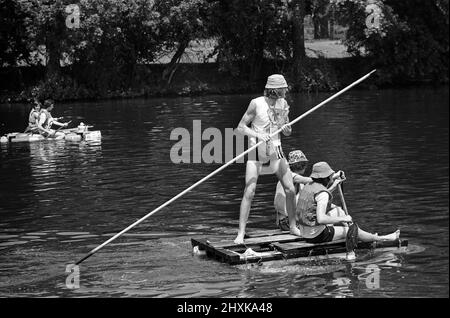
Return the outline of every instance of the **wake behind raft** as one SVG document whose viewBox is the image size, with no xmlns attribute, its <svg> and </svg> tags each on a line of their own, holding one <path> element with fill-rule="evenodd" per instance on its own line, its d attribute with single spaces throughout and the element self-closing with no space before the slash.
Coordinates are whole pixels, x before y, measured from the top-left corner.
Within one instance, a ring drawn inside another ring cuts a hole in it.
<svg viewBox="0 0 450 318">
<path fill-rule="evenodd" d="M 290 235 L 288 231 L 275 230 L 271 231 L 255 232 L 246 236 L 245 244 L 237 245 L 231 240 L 214 241 L 210 241 L 206 238 L 191 238 L 194 255 L 204 255 L 208 258 L 232 265 L 264 262 L 278 260 L 308 258 L 309 260 L 316 259 L 338 258 L 346 255 L 346 240 L 335 241 L 327 243 L 317 244 L 312 244 L 306 243 L 304 238 Z M 378 242 L 365 243 L 367 242 L 358 242 L 356 249 L 356 253 L 366 250 L 375 250 L 387 249 L 391 251 L 401 251 L 406 249 L 408 245 L 408 240 L 399 240 L 394 241 Z"/>
</svg>

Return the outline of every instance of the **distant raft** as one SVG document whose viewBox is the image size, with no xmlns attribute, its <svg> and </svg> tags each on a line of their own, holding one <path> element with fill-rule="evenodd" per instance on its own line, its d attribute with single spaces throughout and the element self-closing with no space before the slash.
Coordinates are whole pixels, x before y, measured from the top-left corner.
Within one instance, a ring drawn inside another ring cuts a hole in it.
<svg viewBox="0 0 450 318">
<path fill-rule="evenodd" d="M 0 138 L 0 143 L 12 143 L 27 142 L 48 141 L 61 140 L 63 139 L 69 141 L 89 141 L 87 142 L 96 141 L 100 141 L 102 137 L 101 131 L 90 131 L 88 130 L 94 126 L 86 126 L 81 124 L 77 128 L 65 129 L 58 130 L 59 132 L 63 132 L 65 134 L 64 138 L 58 139 L 50 137 L 45 137 L 39 134 L 31 133 L 20 133 L 16 132 L 7 134 L 1 137 Z"/>
</svg>

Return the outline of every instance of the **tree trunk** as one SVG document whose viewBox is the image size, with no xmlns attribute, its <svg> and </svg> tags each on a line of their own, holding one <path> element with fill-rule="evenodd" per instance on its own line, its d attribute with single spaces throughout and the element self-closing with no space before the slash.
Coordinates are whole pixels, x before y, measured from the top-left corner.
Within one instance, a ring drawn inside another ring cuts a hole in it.
<svg viewBox="0 0 450 318">
<path fill-rule="evenodd" d="M 334 40 L 335 23 L 334 8 L 330 16 L 329 23 L 329 38 L 332 40 Z"/>
<path fill-rule="evenodd" d="M 324 39 L 328 39 L 329 37 L 329 31 L 328 18 L 326 17 L 321 17 L 320 21 L 321 27 L 321 38 Z"/>
<path fill-rule="evenodd" d="M 66 33 L 65 21 L 62 9 L 61 8 L 55 13 L 54 22 L 47 25 L 46 51 L 48 57 L 46 75 L 48 79 L 60 73 L 60 69 L 61 67 L 60 62 L 62 50 L 61 45 Z"/>
<path fill-rule="evenodd" d="M 314 35 L 314 39 L 320 39 L 320 23 L 319 18 L 315 16 L 313 19 Z"/>
<path fill-rule="evenodd" d="M 166 83 L 166 85 L 170 85 L 171 82 L 174 74 L 176 72 L 178 65 L 178 63 L 185 51 L 190 41 L 189 39 L 184 39 L 186 40 L 181 41 L 176 52 L 172 58 L 168 65 L 164 70 L 162 75 L 163 79 Z"/>
<path fill-rule="evenodd" d="M 259 26 L 257 34 L 258 35 L 254 44 L 254 50 L 251 59 L 251 66 L 249 79 L 253 82 L 258 80 L 260 78 L 261 72 L 264 62 L 264 51 L 266 44 L 266 38 L 267 34 L 265 26 L 263 21 L 263 24 Z"/>
<path fill-rule="evenodd" d="M 299 76 L 301 72 L 302 67 L 305 57 L 304 29 L 305 5 L 305 0 L 293 0 L 292 24 L 293 32 L 293 40 L 292 38 L 293 45 L 293 52 L 294 72 L 295 76 Z"/>
<path fill-rule="evenodd" d="M 46 49 L 48 58 L 46 70 L 46 76 L 48 79 L 51 78 L 56 75 L 59 74 L 60 70 L 60 63 L 61 51 L 59 45 L 58 40 L 54 38 L 52 38 L 47 41 L 46 45 Z"/>
</svg>

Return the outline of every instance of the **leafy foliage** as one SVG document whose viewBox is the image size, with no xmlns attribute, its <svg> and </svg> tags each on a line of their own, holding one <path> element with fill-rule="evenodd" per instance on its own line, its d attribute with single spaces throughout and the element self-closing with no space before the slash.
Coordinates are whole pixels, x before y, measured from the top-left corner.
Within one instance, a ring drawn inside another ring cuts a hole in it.
<svg viewBox="0 0 450 318">
<path fill-rule="evenodd" d="M 24 12 L 21 11 L 17 2 L 6 0 L 0 0 L 0 25 L 2 26 L 0 29 L 0 66 L 7 65 L 14 65 L 16 61 L 21 59 L 28 60 L 30 51 L 27 46 L 27 39 L 25 23 L 26 16 Z"/>
<path fill-rule="evenodd" d="M 210 24 L 214 34 L 218 36 L 218 43 L 219 59 L 223 69 L 229 69 L 237 75 L 241 72 L 249 75 L 251 79 L 258 73 L 265 57 L 290 59 L 292 49 L 290 43 L 291 31 L 289 25 L 289 13 L 287 1 L 253 0 L 244 1 L 236 0 L 220 0 L 214 2 L 211 11 L 211 19 Z M 235 68 L 242 65 L 247 66 L 243 68 Z"/>
<path fill-rule="evenodd" d="M 80 10 L 80 28 L 66 27 L 66 8 L 73 0 L 0 0 L 0 66 L 11 66 L 26 63 L 31 66 L 41 63 L 38 52 L 45 56 L 46 78 L 37 86 L 43 94 L 56 95 L 65 98 L 73 91 L 75 96 L 106 96 L 112 91 L 124 91 L 140 87 L 141 83 L 151 77 L 155 81 L 166 79 L 169 84 L 177 68 L 173 64 L 177 62 L 190 40 L 213 38 L 217 40 L 218 65 L 220 70 L 235 78 L 244 79 L 248 84 L 256 81 L 273 71 L 279 71 L 296 79 L 295 87 L 302 90 L 337 89 L 338 82 L 325 61 L 320 61 L 320 68 L 304 58 L 304 46 L 301 28 L 304 14 L 311 14 L 319 17 L 332 9 L 334 18 L 341 24 L 348 26 L 346 43 L 350 53 L 367 57 L 379 70 L 381 83 L 398 83 L 410 80 L 448 81 L 448 0 L 225 0 L 79 0 L 77 4 Z M 176 51 L 171 63 L 155 75 L 140 71 L 140 65 L 155 62 L 162 54 Z M 57 85 L 68 86 L 67 90 Z M 60 61 L 65 65 L 63 72 Z"/>
<path fill-rule="evenodd" d="M 449 26 L 448 21 L 448 0 L 419 1 L 415 0 L 397 0 L 373 1 L 382 11 L 379 27 L 371 29 L 367 28 L 367 5 L 365 1 L 355 0 L 334 0 L 341 22 L 349 26 L 346 43 L 350 52 L 357 55 L 363 52 L 373 59 L 375 65 L 380 68 L 381 82 L 386 83 L 400 83 L 412 80 L 428 80 L 436 82 L 448 82 L 448 56 L 449 52 L 448 37 Z"/>
</svg>

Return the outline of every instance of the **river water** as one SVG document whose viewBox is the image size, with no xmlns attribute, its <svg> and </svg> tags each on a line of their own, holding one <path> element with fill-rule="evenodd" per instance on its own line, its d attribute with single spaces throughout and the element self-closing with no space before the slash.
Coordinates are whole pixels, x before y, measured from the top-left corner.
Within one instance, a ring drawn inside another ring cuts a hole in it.
<svg viewBox="0 0 450 318">
<path fill-rule="evenodd" d="M 104 248 L 80 265 L 80 288 L 67 289 L 66 265 L 74 262 L 90 250 L 217 168 L 220 164 L 195 163 L 173 164 L 169 152 L 177 141 L 170 140 L 170 132 L 179 126 L 193 133 L 193 120 L 201 120 L 202 128 L 215 127 L 222 131 L 237 125 L 253 95 L 149 99 L 59 104 L 54 111 L 54 116 L 64 116 L 75 124 L 83 122 L 102 131 L 102 143 L 68 142 L 47 142 L 1 145 L 0 153 L 0 297 L 92 297 L 96 296 L 137 297 L 448 297 L 449 189 L 449 164 L 448 139 L 449 101 L 448 88 L 349 92 L 298 123 L 292 136 L 282 141 L 285 153 L 300 147 L 312 162 L 327 161 L 335 168 L 346 171 L 346 200 L 350 212 L 361 227 L 382 234 L 400 228 L 410 245 L 407 251 L 396 253 L 387 251 L 371 253 L 352 263 L 339 260 L 317 261 L 281 261 L 255 266 L 231 266 L 192 255 L 191 237 L 234 238 L 237 231 L 240 202 L 244 185 L 245 164 L 235 164 L 164 209 Z M 272 204 L 276 181 L 275 176 L 262 176 L 259 182 L 248 225 L 248 231 L 275 229 L 275 215 Z M 0 134 L 24 130 L 29 105 L 0 105 Z M 293 119 L 326 98 L 329 94 L 288 96 Z"/>
</svg>

